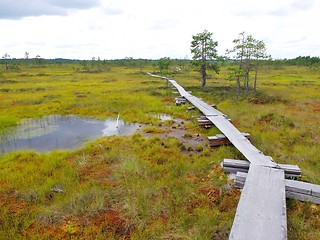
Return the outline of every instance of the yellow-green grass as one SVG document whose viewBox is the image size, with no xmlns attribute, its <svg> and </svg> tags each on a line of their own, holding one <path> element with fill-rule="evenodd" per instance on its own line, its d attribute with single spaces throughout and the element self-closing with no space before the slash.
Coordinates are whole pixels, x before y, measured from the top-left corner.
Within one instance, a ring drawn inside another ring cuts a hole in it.
<svg viewBox="0 0 320 240">
<path fill-rule="evenodd" d="M 212 149 L 198 145 L 196 150 L 187 151 L 179 139 L 171 137 L 162 139 L 156 136 L 164 131 L 158 128 L 161 122 L 155 114 L 165 113 L 184 120 L 191 137 L 198 133 L 205 136 L 218 133 L 217 129 L 201 129 L 196 120 L 201 114 L 196 110 L 187 111 L 185 106 L 174 106 L 174 90 L 166 87 L 165 82 L 140 73 L 140 68 L 112 67 L 110 71 L 99 73 L 84 73 L 73 71 L 80 67 L 75 64 L 52 65 L 42 68 L 24 68 L 19 72 L 3 72 L 0 76 L 0 130 L 17 125 L 21 119 L 54 114 L 72 114 L 96 117 L 101 119 L 120 116 L 126 121 L 148 124 L 142 132 L 153 133 L 155 137 L 147 138 L 138 134 L 125 137 L 104 137 L 72 152 L 58 151 L 43 154 L 21 151 L 0 156 L 0 239 L 79 239 L 228 239 L 240 192 L 232 188 L 232 183 L 223 172 L 219 164 L 224 158 L 242 158 L 241 154 L 231 146 Z M 205 89 L 200 87 L 200 76 L 196 71 L 184 72 L 170 76 L 186 88 L 209 103 L 218 104 L 218 109 L 227 114 L 241 131 L 250 133 L 254 145 L 279 163 L 297 164 L 301 167 L 303 174 L 302 180 L 320 184 L 319 172 L 320 140 L 319 125 L 320 105 L 319 96 L 320 81 L 319 74 L 306 67 L 285 67 L 278 70 L 264 66 L 258 81 L 258 95 L 245 97 L 242 93 L 237 101 L 235 97 L 235 83 L 225 80 L 226 70 L 222 69 L 220 75 L 212 74 Z M 320 209 L 318 205 L 287 200 L 289 239 L 320 239 Z M 144 71 L 154 70 L 145 66 Z"/>
</svg>

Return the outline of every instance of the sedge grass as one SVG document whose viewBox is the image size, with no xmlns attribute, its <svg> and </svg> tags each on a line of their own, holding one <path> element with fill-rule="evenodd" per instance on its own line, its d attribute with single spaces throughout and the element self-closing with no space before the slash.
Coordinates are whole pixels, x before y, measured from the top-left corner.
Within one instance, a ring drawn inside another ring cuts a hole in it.
<svg viewBox="0 0 320 240">
<path fill-rule="evenodd" d="M 27 151 L 14 152 L 0 156 L 0 238 L 8 239 L 61 239 L 65 238 L 108 239 L 130 238 L 135 239 L 227 239 L 232 223 L 240 194 L 238 190 L 232 188 L 232 184 L 219 165 L 223 158 L 243 159 L 242 155 L 231 145 L 213 149 L 205 148 L 186 151 L 179 139 L 170 137 L 162 139 L 156 136 L 148 138 L 138 134 L 127 137 L 104 137 L 72 152 L 59 151 L 43 154 Z M 204 129 L 197 126 L 196 118 L 201 115 L 197 110 L 187 111 L 185 106 L 174 106 L 174 94 L 172 89 L 166 87 L 166 83 L 140 73 L 138 68 L 113 67 L 109 72 L 95 73 L 81 73 L 73 63 L 39 68 L 26 68 L 19 72 L 7 72 L 1 74 L 0 100 L 0 130 L 3 131 L 18 124 L 20 119 L 55 114 L 72 114 L 104 118 L 120 116 L 126 121 L 149 124 L 145 130 L 158 134 L 159 121 L 152 114 L 167 114 L 175 118 L 182 118 L 191 138 L 194 134 L 213 135 L 219 132 L 216 128 Z M 217 104 L 219 109 L 230 117 L 240 131 L 250 133 L 253 144 L 277 162 L 300 165 L 303 173 L 303 180 L 319 184 L 319 148 L 319 93 L 320 84 L 319 73 L 305 67 L 284 67 L 280 69 L 264 68 L 259 78 L 257 96 L 241 96 L 236 101 L 234 83 L 226 80 L 224 71 L 208 80 L 206 90 L 200 87 L 198 74 L 192 70 L 171 76 L 197 96 L 212 104 Z M 319 228 L 319 206 L 292 200 L 287 200 L 289 239 L 318 239 L 320 235 Z M 64 192 L 52 191 L 56 186 Z"/>
</svg>

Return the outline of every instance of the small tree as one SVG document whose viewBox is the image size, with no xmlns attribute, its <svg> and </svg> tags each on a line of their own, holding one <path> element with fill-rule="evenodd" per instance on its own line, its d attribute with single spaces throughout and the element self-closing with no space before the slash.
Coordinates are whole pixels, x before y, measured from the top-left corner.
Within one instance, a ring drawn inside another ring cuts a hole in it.
<svg viewBox="0 0 320 240">
<path fill-rule="evenodd" d="M 227 54 L 236 53 L 236 55 L 235 57 L 238 61 L 239 65 L 238 69 L 232 67 L 228 69 L 229 71 L 229 75 L 228 73 L 229 79 L 231 79 L 235 78 L 237 82 L 237 99 L 240 92 L 241 84 L 241 79 L 243 75 L 244 62 L 245 44 L 245 37 L 244 32 L 243 32 L 239 34 L 239 38 L 238 38 L 232 41 L 235 45 L 233 49 L 229 50 L 227 50 Z"/>
<path fill-rule="evenodd" d="M 95 71 L 94 68 L 95 70 L 96 61 L 96 57 L 92 57 L 92 60 L 90 62 L 90 68 L 89 72 L 94 72 Z"/>
<path fill-rule="evenodd" d="M 137 65 L 139 66 L 140 72 L 143 72 L 144 67 L 145 67 L 146 62 L 147 61 L 141 58 L 140 57 L 137 61 Z"/>
<path fill-rule="evenodd" d="M 261 58 L 262 59 L 271 59 L 271 55 L 267 55 L 266 52 L 266 47 L 264 42 L 259 40 L 255 40 L 254 56 L 255 60 L 254 69 L 255 73 L 254 78 L 254 94 L 256 95 L 257 81 L 258 75 L 258 71 Z"/>
<path fill-rule="evenodd" d="M 111 67 L 110 63 L 106 60 L 105 59 L 102 61 L 103 71 L 111 71 Z"/>
<path fill-rule="evenodd" d="M 40 55 L 38 55 L 34 58 L 34 62 L 36 66 L 40 68 L 41 67 L 43 66 L 43 60 Z"/>
<path fill-rule="evenodd" d="M 192 36 L 193 39 L 191 43 L 191 52 L 193 55 L 193 65 L 194 65 L 199 68 L 201 74 L 202 82 L 202 86 L 203 88 L 206 84 L 207 74 L 207 69 L 211 69 L 215 71 L 217 73 L 219 73 L 219 68 L 216 61 L 218 57 L 216 47 L 218 46 L 218 42 L 212 40 L 212 33 L 211 33 L 206 30 L 205 30 L 201 33 L 196 34 L 198 35 Z"/>
<path fill-rule="evenodd" d="M 256 93 L 257 79 L 258 75 L 258 71 L 260 60 L 270 57 L 266 53 L 266 48 L 264 42 L 256 39 L 251 36 L 253 35 L 246 36 L 243 32 L 239 34 L 239 38 L 236 39 L 232 42 L 236 45 L 231 50 L 227 50 L 227 54 L 235 54 L 235 58 L 238 64 L 238 68 L 229 68 L 229 79 L 236 79 L 237 83 L 237 98 L 239 94 L 241 86 L 241 78 L 243 81 L 243 86 L 247 95 L 249 91 L 249 80 L 252 78 L 250 74 L 254 70 L 254 84 L 253 88 L 254 90 L 254 94 Z"/>
<path fill-rule="evenodd" d="M 24 61 L 27 66 L 29 59 L 29 52 L 25 52 L 24 57 Z"/>
<path fill-rule="evenodd" d="M 171 63 L 171 61 L 169 57 L 162 57 L 164 58 L 160 58 L 158 62 L 158 64 L 159 70 L 161 74 L 165 73 L 166 74 L 168 73 L 169 67 Z"/>
<path fill-rule="evenodd" d="M 97 58 L 97 72 L 102 72 L 102 71 L 101 64 L 102 66 L 101 62 L 102 62 L 99 56 Z"/>
<path fill-rule="evenodd" d="M 2 57 L 4 61 L 5 67 L 5 71 L 9 71 L 8 70 L 10 67 L 9 63 L 10 57 L 11 56 L 7 53 L 5 53 Z"/>
<path fill-rule="evenodd" d="M 124 61 L 125 59 L 125 66 L 128 68 L 136 66 L 135 65 L 135 59 L 134 61 L 133 57 L 125 57 Z"/>
<path fill-rule="evenodd" d="M 82 68 L 83 73 L 84 72 L 88 72 L 89 70 L 88 64 L 86 60 L 83 60 L 80 64 Z"/>
</svg>

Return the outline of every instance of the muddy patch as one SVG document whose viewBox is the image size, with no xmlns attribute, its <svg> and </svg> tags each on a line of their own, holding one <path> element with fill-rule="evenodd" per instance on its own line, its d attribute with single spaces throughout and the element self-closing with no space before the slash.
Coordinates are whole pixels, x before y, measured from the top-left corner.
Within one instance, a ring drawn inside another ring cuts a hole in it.
<svg viewBox="0 0 320 240">
<path fill-rule="evenodd" d="M 159 130 L 157 133 L 147 132 L 143 131 L 143 129 L 138 130 L 138 133 L 145 137 L 149 137 L 158 136 L 161 138 L 173 137 L 178 139 L 184 144 L 186 152 L 187 151 L 200 151 L 200 150 L 205 148 L 207 144 L 207 140 L 206 137 L 202 136 L 199 134 L 192 132 L 187 129 L 185 125 L 188 122 L 182 119 L 173 119 L 173 124 L 169 126 L 164 125 L 166 124 L 160 124 L 162 125 L 155 127 Z"/>
</svg>

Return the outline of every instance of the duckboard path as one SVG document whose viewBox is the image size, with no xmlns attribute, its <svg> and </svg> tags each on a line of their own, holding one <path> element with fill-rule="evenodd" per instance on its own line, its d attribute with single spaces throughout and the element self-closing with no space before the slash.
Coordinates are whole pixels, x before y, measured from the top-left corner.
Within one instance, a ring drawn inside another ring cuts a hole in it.
<svg viewBox="0 0 320 240">
<path fill-rule="evenodd" d="M 251 143 L 228 119 L 227 116 L 196 97 L 187 92 L 183 87 L 178 84 L 175 80 L 149 73 L 146 73 L 150 76 L 160 78 L 169 82 L 178 90 L 179 94 L 187 100 L 204 114 L 229 140 L 246 158 L 250 162 L 250 166 L 249 170 L 236 212 L 236 214 L 229 238 L 233 240 L 254 240 L 271 239 L 278 240 L 287 239 L 286 201 L 285 182 L 284 171 L 273 160 L 270 156 L 266 156 Z"/>
</svg>

